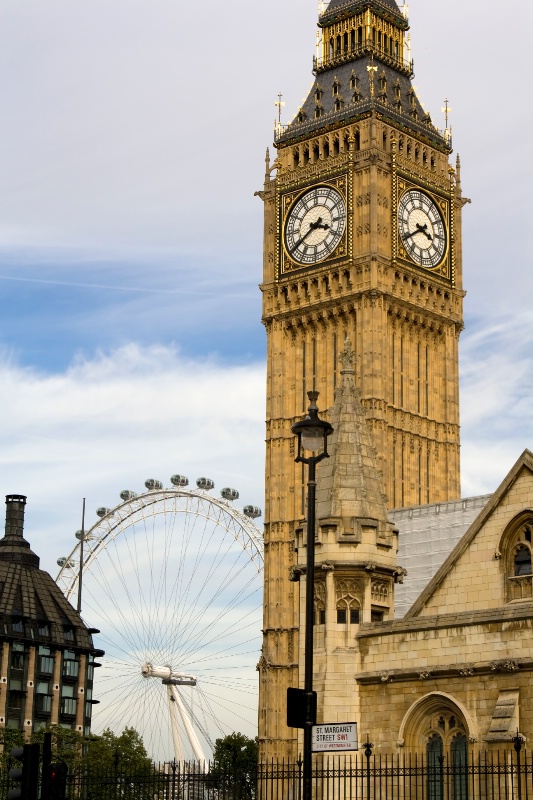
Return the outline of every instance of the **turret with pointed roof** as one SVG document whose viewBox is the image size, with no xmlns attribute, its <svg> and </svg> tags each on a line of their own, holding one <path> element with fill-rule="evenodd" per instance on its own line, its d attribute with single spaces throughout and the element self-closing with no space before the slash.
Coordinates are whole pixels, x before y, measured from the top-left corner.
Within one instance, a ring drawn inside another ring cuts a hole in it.
<svg viewBox="0 0 533 800">
<path fill-rule="evenodd" d="M 382 485 L 382 477 L 376 466 L 376 453 L 355 381 L 355 355 L 347 337 L 340 359 L 342 365 L 340 383 L 335 392 L 335 401 L 330 417 L 334 430 L 329 443 L 330 458 L 321 463 L 318 471 L 315 600 L 315 680 L 319 701 L 319 721 L 334 722 L 358 717 L 358 698 L 353 689 L 350 674 L 346 674 L 346 664 L 351 663 L 351 670 L 356 669 L 357 660 L 356 637 L 360 624 L 392 620 L 394 613 L 394 583 L 403 578 L 404 571 L 397 566 L 397 531 L 389 520 Z M 305 546 L 302 528 L 297 537 L 299 553 L 299 572 L 304 573 Z"/>
</svg>

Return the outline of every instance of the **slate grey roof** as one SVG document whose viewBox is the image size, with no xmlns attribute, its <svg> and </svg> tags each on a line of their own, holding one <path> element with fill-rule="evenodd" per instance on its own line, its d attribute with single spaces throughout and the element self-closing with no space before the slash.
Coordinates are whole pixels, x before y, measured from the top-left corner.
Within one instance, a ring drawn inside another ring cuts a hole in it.
<svg viewBox="0 0 533 800">
<path fill-rule="evenodd" d="M 398 564 L 407 569 L 407 575 L 402 584 L 395 587 L 395 617 L 400 620 L 414 603 L 490 499 L 492 495 L 484 495 L 459 500 L 390 511 L 389 516 L 399 530 Z"/>
<path fill-rule="evenodd" d="M 408 76 L 375 58 L 369 53 L 353 60 L 319 73 L 299 113 L 303 114 L 303 122 L 297 116 L 277 139 L 277 144 L 287 144 L 328 126 L 336 127 L 364 117 L 375 110 L 397 128 L 410 130 L 431 141 L 436 147 L 449 149 L 445 139 L 432 124 L 429 115 L 424 111 Z M 377 67 L 374 80 L 374 95 L 372 99 L 370 89 L 369 65 Z M 350 82 L 353 74 L 357 79 L 357 94 L 351 87 Z M 385 93 L 380 96 L 380 80 L 384 76 L 386 87 Z M 322 107 L 322 117 L 314 118 L 317 105 Z M 334 103 L 338 100 L 344 101 L 342 108 L 336 111 Z M 339 84 L 338 95 L 333 92 L 335 82 Z M 321 91 L 321 97 L 317 104 L 317 89 Z"/>
<path fill-rule="evenodd" d="M 67 600 L 51 576 L 39 567 L 39 558 L 31 549 L 23 534 L 26 498 L 22 495 L 8 495 L 6 499 L 6 526 L 5 535 L 0 541 L 0 639 L 21 640 L 30 639 L 32 644 L 38 643 L 85 651 L 94 652 L 91 634 L 79 615 Z M 39 634 L 39 629 L 47 631 L 43 634 Z"/>
</svg>

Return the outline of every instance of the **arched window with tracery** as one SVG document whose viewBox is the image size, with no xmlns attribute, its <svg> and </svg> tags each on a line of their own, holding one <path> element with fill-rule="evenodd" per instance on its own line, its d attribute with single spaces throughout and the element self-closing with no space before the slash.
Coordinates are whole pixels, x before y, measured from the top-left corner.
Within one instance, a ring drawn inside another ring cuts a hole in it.
<svg viewBox="0 0 533 800">
<path fill-rule="evenodd" d="M 500 548 L 507 578 L 507 602 L 526 600 L 531 600 L 533 593 L 533 574 L 532 551 L 533 525 L 533 514 L 528 513 L 522 514 L 508 526 L 502 538 Z"/>
<path fill-rule="evenodd" d="M 337 581 L 336 586 L 336 612 L 338 624 L 359 624 L 360 620 L 360 599 L 362 595 L 362 587 L 359 581 L 351 579 L 342 579 Z"/>
</svg>

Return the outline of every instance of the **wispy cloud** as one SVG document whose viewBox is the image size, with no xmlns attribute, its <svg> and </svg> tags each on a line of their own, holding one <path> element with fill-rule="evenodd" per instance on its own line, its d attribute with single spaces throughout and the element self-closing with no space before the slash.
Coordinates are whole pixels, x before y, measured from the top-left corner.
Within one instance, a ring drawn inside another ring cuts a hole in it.
<svg viewBox="0 0 533 800">
<path fill-rule="evenodd" d="M 77 358 L 66 372 L 50 375 L 17 366 L 5 357 L 0 367 L 0 388 L 5 423 L 0 451 L 0 484 L 4 493 L 15 492 L 28 494 L 28 537 L 42 557 L 44 566 L 54 575 L 56 558 L 70 551 L 81 517 L 81 498 L 86 496 L 90 519 L 99 505 L 112 507 L 118 503 L 120 490 L 127 488 L 140 492 L 146 479 L 153 476 L 168 485 L 170 476 L 176 472 L 188 475 L 192 483 L 203 474 L 216 480 L 216 492 L 227 485 L 239 489 L 244 502 L 263 506 L 264 368 L 262 364 L 231 368 L 209 360 L 195 361 L 185 358 L 175 348 L 159 347 L 143 348 L 132 344 L 108 353 L 99 353 L 93 359 Z"/>
<path fill-rule="evenodd" d="M 464 335 L 461 347 L 461 406 L 463 494 L 470 495 L 494 490 L 526 446 L 533 450 L 533 312 L 525 312 L 492 318 L 488 323 L 478 319 Z"/>
</svg>

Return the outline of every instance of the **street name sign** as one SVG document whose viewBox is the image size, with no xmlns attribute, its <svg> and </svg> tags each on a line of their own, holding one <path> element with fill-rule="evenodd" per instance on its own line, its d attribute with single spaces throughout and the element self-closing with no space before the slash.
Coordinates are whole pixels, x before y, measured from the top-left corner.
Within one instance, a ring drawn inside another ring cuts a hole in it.
<svg viewBox="0 0 533 800">
<path fill-rule="evenodd" d="M 313 726 L 312 743 L 312 752 L 337 752 L 358 750 L 357 723 L 353 722 L 351 723 L 334 723 L 317 725 Z"/>
</svg>

